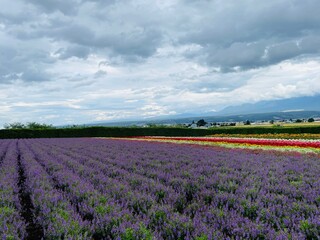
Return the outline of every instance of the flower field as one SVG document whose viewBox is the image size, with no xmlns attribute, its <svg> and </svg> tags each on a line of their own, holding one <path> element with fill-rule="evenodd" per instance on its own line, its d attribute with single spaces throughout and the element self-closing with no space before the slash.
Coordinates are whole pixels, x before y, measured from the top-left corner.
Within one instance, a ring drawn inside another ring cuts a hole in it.
<svg viewBox="0 0 320 240">
<path fill-rule="evenodd" d="M 220 146 L 230 148 L 237 148 L 256 149 L 271 150 L 288 151 L 307 152 L 311 152 L 320 153 L 320 139 L 287 139 L 271 138 L 237 137 L 225 137 L 224 135 L 219 137 L 215 136 L 216 137 L 132 137 L 127 139 L 136 140 L 149 141 L 166 142 L 182 144 L 210 145 Z"/>
<path fill-rule="evenodd" d="M 162 139 L 118 139 L 71 138 L 67 139 L 36 139 L 0 140 L 0 231 L 1 239 L 144 239 L 276 239 L 320 239 L 320 156 L 316 153 L 281 152 L 271 150 L 265 151 L 237 148 L 224 148 L 217 146 L 207 146 L 158 142 Z M 274 147 L 288 146 L 289 142 L 293 143 L 292 147 L 318 149 L 318 141 L 307 141 L 303 146 L 295 141 L 283 141 Z M 256 143 L 234 143 L 229 144 L 258 144 Z M 184 140 L 196 142 L 196 138 Z M 183 141 L 176 138 L 170 141 Z"/>
<path fill-rule="evenodd" d="M 279 133 L 275 134 L 216 134 L 211 136 L 214 137 L 228 137 L 247 138 L 257 138 L 276 139 L 319 139 L 320 141 L 320 134 L 301 133 L 300 134 L 284 133 Z"/>
</svg>

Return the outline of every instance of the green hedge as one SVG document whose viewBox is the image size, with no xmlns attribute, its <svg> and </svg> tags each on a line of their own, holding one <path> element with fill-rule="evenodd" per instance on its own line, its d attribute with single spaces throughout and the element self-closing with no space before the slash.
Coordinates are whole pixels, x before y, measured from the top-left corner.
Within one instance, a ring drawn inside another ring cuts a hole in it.
<svg viewBox="0 0 320 240">
<path fill-rule="evenodd" d="M 207 135 L 211 133 L 211 131 L 206 129 L 200 129 L 166 128 L 146 128 L 112 127 L 89 127 L 87 128 L 73 128 L 57 129 L 35 130 L 22 129 L 20 130 L 0 130 L 0 138 L 4 139 L 5 138 L 49 138 L 72 137 L 119 137 L 142 136 L 203 136 Z"/>
<path fill-rule="evenodd" d="M 39 130 L 30 130 L 26 129 L 16 130 L 0 130 L 0 138 L 4 139 L 13 138 L 50 138 L 73 137 L 119 137 L 142 136 L 203 136 L 217 134 L 255 134 L 278 133 L 313 133 L 320 134 L 320 126 L 303 126 L 299 127 L 235 127 L 225 128 L 203 129 L 172 128 L 160 127 L 141 128 L 135 127 L 136 128 L 126 127 L 98 127 L 76 128 L 53 129 Z"/>
</svg>

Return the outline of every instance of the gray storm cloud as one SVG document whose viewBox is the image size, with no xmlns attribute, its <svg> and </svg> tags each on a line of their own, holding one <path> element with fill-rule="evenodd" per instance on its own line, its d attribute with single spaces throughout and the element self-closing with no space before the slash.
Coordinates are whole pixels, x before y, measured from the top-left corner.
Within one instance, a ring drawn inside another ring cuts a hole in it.
<svg viewBox="0 0 320 240">
<path fill-rule="evenodd" d="M 2 47 L 9 50 L 1 50 L 1 81 L 17 73 L 22 73 L 27 77 L 23 80 L 35 80 L 39 80 L 49 66 L 43 66 L 43 62 L 49 60 L 42 55 L 48 55 L 55 49 L 61 59 L 66 59 L 72 57 L 85 58 L 90 54 L 103 54 L 110 58 L 120 57 L 125 62 L 149 58 L 156 54 L 157 50 L 166 45 L 180 46 L 194 44 L 202 47 L 195 55 L 183 55 L 199 63 L 218 68 L 225 72 L 237 70 L 244 70 L 276 64 L 282 61 L 306 55 L 319 55 L 320 34 L 319 30 L 320 16 L 317 11 L 320 7 L 320 2 L 313 0 L 300 1 L 296 0 L 268 1 L 257 3 L 251 0 L 241 1 L 176 1 L 167 7 L 162 7 L 156 4 L 150 4 L 146 1 L 104 1 L 92 0 L 82 1 L 78 0 L 68 1 L 14 1 L 2 0 L 8 8 L 3 8 L 0 12 Z M 10 50 L 15 47 L 10 40 L 17 41 L 14 45 L 19 44 L 19 53 Z M 31 66 L 40 64 L 41 68 L 35 69 Z M 43 80 L 48 80 L 47 76 L 43 76 Z M 37 46 L 32 49 L 32 42 Z M 27 59 L 34 64 L 26 63 Z M 8 63 L 8 59 L 13 62 Z"/>
<path fill-rule="evenodd" d="M 121 101 L 128 105 L 128 109 L 121 108 L 127 116 L 133 116 L 132 109 L 148 111 L 148 106 L 172 112 L 192 111 L 199 108 L 200 103 L 193 109 L 187 109 L 187 101 L 203 101 L 203 109 L 213 109 L 211 102 L 227 105 L 231 103 L 231 94 L 254 92 L 246 101 L 264 96 L 271 99 L 273 95 L 269 93 L 264 95 L 259 92 L 266 88 L 267 83 L 280 92 L 285 90 L 284 96 L 294 96 L 299 86 L 305 86 L 304 95 L 310 89 L 317 94 L 317 85 L 311 89 L 305 81 L 314 82 L 318 80 L 317 70 L 320 54 L 320 13 L 320 0 L 279 0 L 261 1 L 245 0 L 241 1 L 227 0 L 171 0 L 157 1 L 135 0 L 70 0 L 66 1 L 58 0 L 39 1 L 35 0 L 0 0 L 1 5 L 0 14 L 0 83 L 14 95 L 20 96 L 13 87 L 18 83 L 24 86 L 25 96 L 31 97 L 32 87 L 40 92 L 59 87 L 61 93 L 44 94 L 33 101 L 44 101 L 48 98 L 61 100 L 66 97 L 88 96 L 98 91 L 120 92 L 119 96 L 101 96 L 87 102 L 83 100 L 80 105 L 87 110 L 97 106 L 94 113 L 103 108 L 117 111 L 112 106 L 112 101 L 117 102 L 116 106 L 120 109 Z M 10 101 L 2 109 L 14 109 L 14 100 Z M 161 94 L 157 94 L 157 89 L 164 89 Z M 293 65 L 299 65 L 300 69 L 293 69 Z M 146 95 L 150 100 L 141 101 Z M 207 102 L 206 98 L 215 99 Z M 175 106 L 169 107 L 173 101 Z M 46 115 L 51 112 L 47 108 Z"/>
</svg>

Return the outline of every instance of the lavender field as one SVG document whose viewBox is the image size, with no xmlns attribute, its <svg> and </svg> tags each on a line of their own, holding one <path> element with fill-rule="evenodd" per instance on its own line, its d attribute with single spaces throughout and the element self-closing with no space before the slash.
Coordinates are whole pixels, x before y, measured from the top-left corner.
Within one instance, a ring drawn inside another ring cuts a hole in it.
<svg viewBox="0 0 320 240">
<path fill-rule="evenodd" d="M 44 139 L 0 140 L 0 239 L 185 239 L 320 239 L 320 155 L 266 151 L 183 145 L 140 141 L 82 138 L 84 139 Z"/>
</svg>

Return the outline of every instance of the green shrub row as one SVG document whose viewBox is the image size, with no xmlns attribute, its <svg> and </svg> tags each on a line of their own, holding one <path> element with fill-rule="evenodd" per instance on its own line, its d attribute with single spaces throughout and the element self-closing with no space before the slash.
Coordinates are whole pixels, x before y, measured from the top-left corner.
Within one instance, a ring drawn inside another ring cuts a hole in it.
<svg viewBox="0 0 320 240">
<path fill-rule="evenodd" d="M 142 136 L 204 136 L 210 134 L 210 131 L 203 129 L 163 128 L 142 128 L 120 127 L 87 127 L 85 128 L 68 128 L 56 129 L 34 130 L 25 129 L 13 130 L 0 130 L 0 138 L 50 138 L 73 137 L 119 137 Z"/>
<path fill-rule="evenodd" d="M 246 128 L 242 127 L 203 129 L 174 128 L 160 127 L 138 128 L 140 127 L 97 127 L 75 128 L 48 129 L 40 130 L 21 129 L 15 130 L 0 130 L 0 138 L 4 139 L 15 138 L 50 138 L 73 137 L 119 137 L 142 136 L 203 136 L 217 134 L 245 134 L 290 133 L 294 134 L 305 133 L 309 133 L 320 134 L 320 126 L 303 126 L 299 127 L 250 127 Z"/>
</svg>

